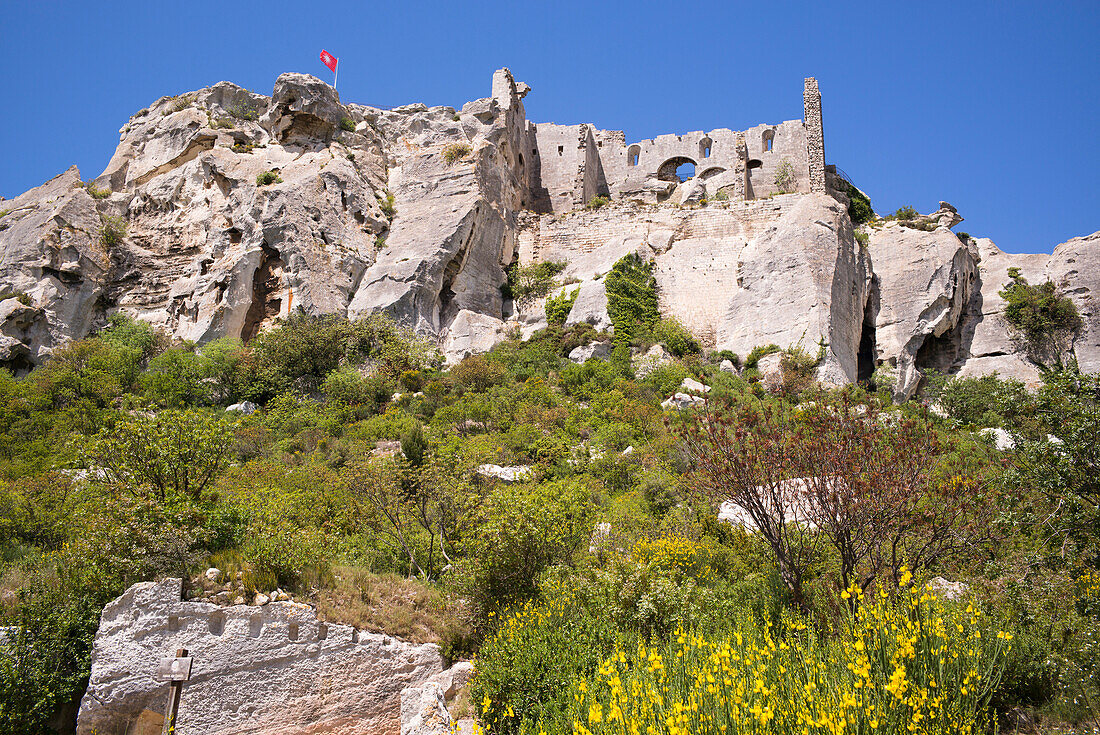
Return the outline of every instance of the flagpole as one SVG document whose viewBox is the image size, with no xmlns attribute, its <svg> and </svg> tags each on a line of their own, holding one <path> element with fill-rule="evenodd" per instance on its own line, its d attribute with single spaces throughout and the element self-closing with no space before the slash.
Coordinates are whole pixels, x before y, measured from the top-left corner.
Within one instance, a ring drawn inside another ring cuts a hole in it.
<svg viewBox="0 0 1100 735">
<path fill-rule="evenodd" d="M 334 73 L 334 85 L 333 83 L 334 91 L 336 88 L 337 81 L 338 75 L 338 66 L 339 62 L 337 58 L 336 70 L 335 68 Z"/>
</svg>

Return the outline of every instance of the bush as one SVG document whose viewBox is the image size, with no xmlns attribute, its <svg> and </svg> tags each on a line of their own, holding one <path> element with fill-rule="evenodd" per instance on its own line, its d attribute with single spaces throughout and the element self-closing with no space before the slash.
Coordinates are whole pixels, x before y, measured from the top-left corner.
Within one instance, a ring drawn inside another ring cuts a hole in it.
<svg viewBox="0 0 1100 735">
<path fill-rule="evenodd" d="M 575 289 L 570 293 L 563 292 L 556 297 L 551 297 L 547 299 L 545 306 L 545 311 L 548 323 L 553 324 L 564 324 L 576 300 L 580 289 Z"/>
<path fill-rule="evenodd" d="M 651 264 L 642 260 L 638 255 L 631 253 L 617 261 L 605 280 L 608 302 L 608 314 L 614 326 L 614 343 L 628 346 L 634 339 L 650 335 L 653 326 L 659 319 L 656 285 Z"/>
<path fill-rule="evenodd" d="M 914 220 L 920 216 L 916 209 L 909 205 L 898 208 L 894 213 L 884 218 L 888 220 L 907 221 Z"/>
<path fill-rule="evenodd" d="M 807 733 L 807 723 L 816 723 L 822 732 L 841 732 L 828 725 L 842 721 L 845 732 L 904 732 L 918 722 L 923 733 L 983 732 L 989 727 L 988 708 L 1004 671 L 1012 636 L 990 626 L 972 606 L 964 612 L 934 603 L 921 587 L 895 601 L 860 594 L 851 611 L 843 616 L 837 641 L 819 638 L 802 619 L 788 616 L 775 631 L 750 618 L 736 621 L 732 633 L 703 637 L 685 629 L 666 643 L 647 644 L 623 640 L 590 677 L 574 682 L 560 699 L 566 708 L 544 708 L 539 719 L 528 723 L 527 731 L 564 735 L 581 732 L 597 734 L 622 732 L 621 723 L 631 723 L 637 731 L 663 735 L 679 733 Z M 521 715 L 529 717 L 540 710 L 525 706 Z"/>
<path fill-rule="evenodd" d="M 854 237 L 860 247 L 866 249 L 869 244 L 869 233 L 859 230 L 854 230 Z"/>
<path fill-rule="evenodd" d="M 588 601 L 559 583 L 547 582 L 542 601 L 530 601 L 505 617 L 499 629 L 483 645 L 478 655 L 476 672 L 470 684 L 471 699 L 475 706 L 479 721 L 490 732 L 504 735 L 519 732 L 523 722 L 534 722 L 543 711 L 568 708 L 569 683 L 592 674 L 614 645 L 614 633 L 606 618 L 589 611 Z"/>
<path fill-rule="evenodd" d="M 468 556 L 460 562 L 459 585 L 470 602 L 476 628 L 483 631 L 494 615 L 534 597 L 538 577 L 549 565 L 569 563 L 575 553 L 588 539 L 592 506 L 587 488 L 575 482 L 562 480 L 533 486 L 525 484 L 499 485 L 486 497 L 478 512 L 478 522 L 468 541 Z"/>
<path fill-rule="evenodd" d="M 396 213 L 395 198 L 393 194 L 388 191 L 386 191 L 379 201 L 379 205 L 382 212 L 386 217 L 392 220 Z"/>
<path fill-rule="evenodd" d="M 99 240 L 102 245 L 109 247 L 121 244 L 127 233 L 127 224 L 123 217 L 100 214 L 101 226 L 99 236 Z"/>
<path fill-rule="evenodd" d="M 783 158 L 775 170 L 774 183 L 777 193 L 782 194 L 790 193 L 794 191 L 796 186 L 794 167 L 787 158 Z"/>
<path fill-rule="evenodd" d="M 356 129 L 356 124 L 354 120 L 347 117 L 341 119 L 339 125 L 340 129 L 347 132 L 354 132 Z"/>
<path fill-rule="evenodd" d="M 1029 414 L 1031 406 L 1030 397 L 1023 383 L 1012 379 L 1003 380 L 996 373 L 980 377 L 953 378 L 949 380 L 935 379 L 930 381 L 929 397 L 940 405 L 950 417 L 966 425 L 985 427 L 1013 426 L 1017 417 Z"/>
<path fill-rule="evenodd" d="M 470 145 L 466 143 L 455 143 L 449 145 L 444 148 L 443 153 L 444 161 L 449 165 L 469 155 L 471 151 Z"/>
<path fill-rule="evenodd" d="M 853 185 L 848 182 L 846 192 L 850 200 L 848 211 L 851 220 L 854 225 L 864 224 L 876 218 L 869 199 L 865 194 Z"/>
<path fill-rule="evenodd" d="M 549 294 L 553 287 L 555 277 L 565 269 L 567 263 L 556 261 L 535 262 L 526 266 L 521 266 L 517 263 L 508 268 L 506 285 L 502 289 L 505 297 L 511 297 L 519 305 L 525 305 Z"/>
<path fill-rule="evenodd" d="M 999 294 L 1005 301 L 1004 315 L 1007 321 L 1021 333 L 1027 344 L 1030 358 L 1041 364 L 1054 362 L 1061 365 L 1061 354 L 1071 345 L 1074 338 L 1083 326 L 1083 322 L 1073 301 L 1059 292 L 1056 286 L 1050 280 L 1038 285 L 1032 286 L 1014 269 L 1009 270 L 1011 281 Z"/>
<path fill-rule="evenodd" d="M 745 368 L 755 368 L 762 357 L 778 352 L 783 351 L 776 344 L 770 344 L 765 346 L 757 346 L 752 349 L 746 358 L 745 363 Z"/>
<path fill-rule="evenodd" d="M 252 121 L 258 120 L 259 115 L 259 110 L 248 105 L 242 104 L 236 104 L 229 107 L 226 111 L 233 117 L 241 120 Z"/>
<path fill-rule="evenodd" d="M 257 186 L 264 186 L 279 183 L 283 181 L 275 170 L 268 170 L 257 175 L 256 180 Z"/>
<path fill-rule="evenodd" d="M 251 592 L 269 592 L 277 588 L 289 590 L 300 590 L 304 581 L 323 579 L 331 574 L 327 559 L 325 535 L 315 529 L 304 529 L 260 527 L 252 529 L 242 551 L 247 567 L 244 574 L 244 584 Z"/>
<path fill-rule="evenodd" d="M 110 189 L 101 189 L 95 186 L 94 183 L 90 182 L 84 185 L 87 192 L 93 199 L 100 200 L 108 198 L 112 193 Z"/>
<path fill-rule="evenodd" d="M 609 199 L 602 196 L 594 196 L 585 206 L 585 210 L 595 210 L 601 208 L 609 203 Z"/>
<path fill-rule="evenodd" d="M 653 336 L 669 350 L 674 356 L 681 357 L 688 354 L 696 354 L 700 352 L 701 346 L 695 338 L 680 322 L 673 318 L 659 320 L 653 327 Z"/>
</svg>

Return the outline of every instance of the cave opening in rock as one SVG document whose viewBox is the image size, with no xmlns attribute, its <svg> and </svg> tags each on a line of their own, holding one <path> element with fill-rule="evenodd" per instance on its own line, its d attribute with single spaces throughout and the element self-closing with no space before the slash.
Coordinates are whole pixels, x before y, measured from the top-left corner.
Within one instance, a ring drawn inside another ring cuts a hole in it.
<svg viewBox="0 0 1100 735">
<path fill-rule="evenodd" d="M 264 241 L 262 245 L 261 260 L 254 273 L 252 287 L 252 300 L 246 313 L 241 335 L 243 341 L 248 342 L 256 335 L 265 320 L 278 316 L 281 306 L 281 300 L 278 296 L 280 290 L 282 271 L 284 264 L 277 250 Z"/>
<path fill-rule="evenodd" d="M 860 383 L 872 380 L 877 364 L 876 333 L 876 324 L 879 307 L 879 292 L 876 278 L 872 283 L 871 290 L 864 305 L 864 309 L 860 340 L 857 355 L 857 379 Z"/>
</svg>

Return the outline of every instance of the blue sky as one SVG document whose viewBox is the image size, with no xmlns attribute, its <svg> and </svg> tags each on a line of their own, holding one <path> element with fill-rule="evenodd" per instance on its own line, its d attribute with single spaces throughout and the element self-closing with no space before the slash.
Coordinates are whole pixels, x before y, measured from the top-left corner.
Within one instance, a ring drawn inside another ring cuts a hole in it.
<svg viewBox="0 0 1100 735">
<path fill-rule="evenodd" d="M 9 198 L 76 164 L 88 180 L 105 168 L 128 116 L 157 98 L 228 80 L 268 94 L 279 72 L 300 71 L 328 77 L 317 56 L 323 47 L 341 59 L 339 86 L 342 100 L 387 107 L 418 101 L 456 106 L 489 93 L 492 70 L 505 65 L 534 89 L 525 101 L 530 120 L 566 123 L 588 122 L 625 131 L 628 141 L 669 133 L 724 127 L 736 129 L 801 117 L 802 77 L 817 76 L 822 90 L 827 162 L 836 164 L 868 193 L 880 214 L 910 203 L 926 213 L 947 199 L 967 220 L 955 229 L 989 237 L 1010 253 L 1048 251 L 1059 242 L 1100 229 L 1100 52 L 1100 2 L 963 2 L 735 2 L 690 4 L 666 2 L 262 2 L 43 2 L 8 2 L 0 14 L 0 63 L 5 79 L 0 121 L 0 194 Z"/>
</svg>

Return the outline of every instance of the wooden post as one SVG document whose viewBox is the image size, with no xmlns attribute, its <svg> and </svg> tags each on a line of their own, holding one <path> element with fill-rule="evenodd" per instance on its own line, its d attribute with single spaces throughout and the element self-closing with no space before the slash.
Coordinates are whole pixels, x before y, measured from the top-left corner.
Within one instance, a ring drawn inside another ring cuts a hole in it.
<svg viewBox="0 0 1100 735">
<path fill-rule="evenodd" d="M 170 691 L 166 709 L 164 725 L 162 729 L 162 735 L 174 735 L 183 686 L 190 676 L 192 660 L 188 655 L 187 649 L 177 649 L 175 658 L 163 660 L 158 668 L 158 678 L 170 681 Z"/>
</svg>

